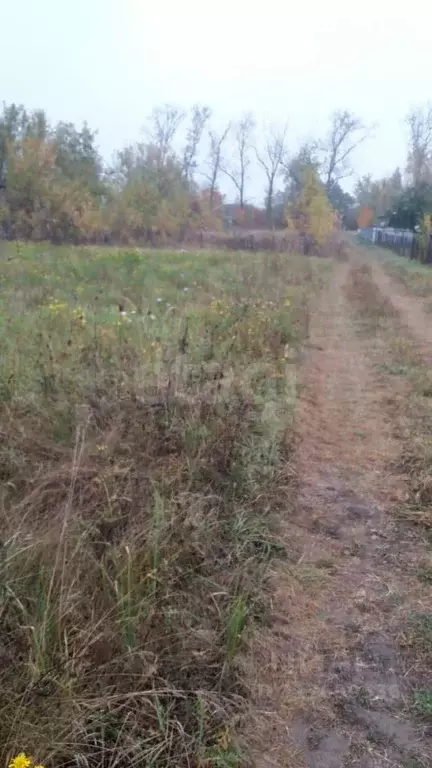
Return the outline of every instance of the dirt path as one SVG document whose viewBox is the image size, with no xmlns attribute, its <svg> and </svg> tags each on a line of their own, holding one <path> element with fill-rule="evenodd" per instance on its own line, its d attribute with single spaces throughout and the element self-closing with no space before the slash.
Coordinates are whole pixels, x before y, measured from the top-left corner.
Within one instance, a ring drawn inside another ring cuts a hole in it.
<svg viewBox="0 0 432 768">
<path fill-rule="evenodd" d="M 334 280 L 311 319 L 311 348 L 302 373 L 304 386 L 297 420 L 299 436 L 296 465 L 299 489 L 296 509 L 287 515 L 284 532 L 290 562 L 278 573 L 273 628 L 263 638 L 258 653 L 257 689 L 260 708 L 254 732 L 258 767 L 314 768 L 425 768 L 432 765 L 432 743 L 408 710 L 408 689 L 396 639 L 407 615 L 424 609 L 431 595 L 414 575 L 422 544 L 417 535 L 397 527 L 388 509 L 404 492 L 404 480 L 389 469 L 401 452 L 389 403 L 391 394 L 373 362 L 372 340 L 357 335 L 349 295 L 355 288 L 355 264 L 337 265 Z M 387 288 L 380 274 L 380 287 Z"/>
<path fill-rule="evenodd" d="M 373 278 L 384 296 L 388 298 L 399 313 L 403 322 L 407 327 L 412 335 L 421 345 L 424 352 L 429 356 L 432 351 L 432 317 L 430 312 L 425 311 L 422 298 L 412 295 L 408 295 L 376 262 L 372 267 Z"/>
</svg>

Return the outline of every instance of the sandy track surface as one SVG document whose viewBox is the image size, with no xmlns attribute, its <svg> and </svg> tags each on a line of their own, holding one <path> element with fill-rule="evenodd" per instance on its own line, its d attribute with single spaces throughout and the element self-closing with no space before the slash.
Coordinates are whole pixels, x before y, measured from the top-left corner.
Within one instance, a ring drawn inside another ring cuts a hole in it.
<svg viewBox="0 0 432 768">
<path fill-rule="evenodd" d="M 290 768 L 421 768 L 432 765 L 431 735 L 412 713 L 406 667 L 400 653 L 399 633 L 411 614 L 432 609 L 431 588 L 420 583 L 415 572 L 425 544 L 418 532 L 397 522 L 390 510 L 404 494 L 405 478 L 394 470 L 402 448 L 394 424 L 393 391 L 377 368 L 375 339 L 359 334 L 353 311 L 353 297 L 366 309 L 378 291 L 398 314 L 398 327 L 404 323 L 426 354 L 432 353 L 432 335 L 414 298 L 402 294 L 380 268 L 367 268 L 371 294 L 358 290 L 356 275 L 364 268 L 355 260 L 335 267 L 335 277 L 311 315 L 311 345 L 301 374 L 303 386 L 297 420 L 298 446 L 294 465 L 298 492 L 296 508 L 288 511 L 282 528 L 289 561 L 275 572 L 276 591 L 272 627 L 257 642 L 254 683 L 257 701 L 252 739 L 257 766 L 286 766 Z"/>
</svg>

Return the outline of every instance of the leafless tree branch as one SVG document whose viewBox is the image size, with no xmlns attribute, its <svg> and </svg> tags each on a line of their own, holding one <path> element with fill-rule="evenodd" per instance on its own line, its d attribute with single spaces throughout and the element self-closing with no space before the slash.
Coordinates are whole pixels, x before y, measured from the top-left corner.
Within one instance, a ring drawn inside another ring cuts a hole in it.
<svg viewBox="0 0 432 768">
<path fill-rule="evenodd" d="M 255 146 L 255 152 L 257 159 L 263 170 L 266 176 L 267 181 L 266 196 L 266 211 L 269 222 L 272 217 L 276 178 L 286 154 L 286 144 L 287 124 L 283 128 L 278 129 L 274 126 L 270 126 L 266 132 L 265 140 L 263 150 L 258 150 Z"/>
<path fill-rule="evenodd" d="M 250 155 L 251 143 L 251 138 L 256 124 L 252 113 L 245 113 L 236 126 L 234 162 L 221 167 L 222 172 L 231 179 L 238 192 L 240 208 L 243 209 L 245 204 L 245 189 L 247 178 L 247 173 L 251 163 Z"/>
<path fill-rule="evenodd" d="M 149 119 L 150 124 L 147 131 L 150 141 L 157 151 L 158 157 L 158 169 L 162 168 L 165 164 L 168 157 L 172 150 L 173 141 L 179 127 L 185 117 L 184 111 L 170 104 L 165 104 L 154 109 Z"/>
<path fill-rule="evenodd" d="M 196 160 L 198 149 L 204 130 L 206 124 L 210 118 L 211 114 L 211 108 L 197 104 L 192 107 L 191 123 L 187 132 L 186 139 L 186 145 L 183 154 L 183 173 L 186 181 L 190 183 L 197 165 Z"/>
<path fill-rule="evenodd" d="M 370 134 L 370 129 L 365 126 L 362 121 L 348 110 L 334 112 L 331 118 L 331 124 L 327 137 L 321 144 L 319 148 L 323 156 L 322 165 L 324 176 L 323 180 L 327 190 L 331 188 L 333 184 L 351 175 L 353 171 L 349 161 L 353 152 Z"/>
<path fill-rule="evenodd" d="M 213 211 L 215 193 L 217 188 L 217 183 L 219 175 L 221 171 L 222 161 L 222 148 L 231 128 L 231 123 L 228 123 L 224 131 L 220 135 L 213 131 L 209 131 L 210 146 L 208 156 L 207 165 L 209 169 L 208 172 L 202 172 L 209 182 L 210 206 Z"/>
<path fill-rule="evenodd" d="M 423 107 L 418 107 L 410 111 L 406 119 L 409 129 L 409 146 L 407 164 L 407 170 L 412 180 L 414 186 L 417 187 L 423 182 L 430 182 L 432 175 L 431 161 L 432 147 L 432 104 L 428 103 Z"/>
</svg>

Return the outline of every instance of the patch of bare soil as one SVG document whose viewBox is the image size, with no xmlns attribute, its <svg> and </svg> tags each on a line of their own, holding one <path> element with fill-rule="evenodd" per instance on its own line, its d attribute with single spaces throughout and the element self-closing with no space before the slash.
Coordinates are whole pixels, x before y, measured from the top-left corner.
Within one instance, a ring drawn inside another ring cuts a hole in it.
<svg viewBox="0 0 432 768">
<path fill-rule="evenodd" d="M 283 533 L 290 558 L 274 575 L 276 590 L 272 627 L 257 641 L 254 664 L 254 690 L 257 702 L 252 731 L 246 738 L 252 743 L 254 763 L 261 768 L 276 766 L 291 768 L 425 768 L 432 765 L 432 736 L 411 712 L 409 683 L 397 640 L 408 616 L 431 605 L 430 590 L 415 575 L 423 545 L 416 532 L 400 527 L 388 511 L 404 493 L 404 478 L 391 472 L 400 452 L 390 405 L 394 396 L 372 362 L 371 345 L 374 341 L 356 334 L 351 305 L 352 293 L 357 291 L 355 264 L 337 264 L 333 284 L 323 295 L 311 319 L 311 347 L 304 365 L 302 394 L 297 421 L 299 440 L 296 458 L 298 500 L 295 511 L 287 512 Z M 358 299 L 367 305 L 368 295 L 359 294 Z"/>
</svg>

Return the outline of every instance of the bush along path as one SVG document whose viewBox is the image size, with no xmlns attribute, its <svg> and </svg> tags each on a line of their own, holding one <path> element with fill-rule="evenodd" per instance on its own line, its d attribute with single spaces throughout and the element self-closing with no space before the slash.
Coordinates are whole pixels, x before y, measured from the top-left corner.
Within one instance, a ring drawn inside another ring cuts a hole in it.
<svg viewBox="0 0 432 768">
<path fill-rule="evenodd" d="M 255 660 L 249 672 L 257 701 L 245 739 L 252 743 L 255 764 L 261 767 L 316 768 L 427 768 L 432 765 L 432 555 L 430 540 L 432 469 L 425 446 L 430 401 L 427 397 L 426 336 L 417 345 L 400 313 L 401 302 L 383 293 L 366 258 L 354 253 L 350 261 L 336 266 L 334 281 L 321 297 L 311 319 L 311 342 L 302 375 L 303 390 L 297 414 L 298 445 L 295 463 L 298 503 L 287 511 L 282 526 L 289 559 L 274 572 L 275 597 L 272 627 L 256 639 Z M 421 380 L 422 404 L 417 400 Z M 423 432 L 417 427 L 420 416 Z"/>
</svg>

